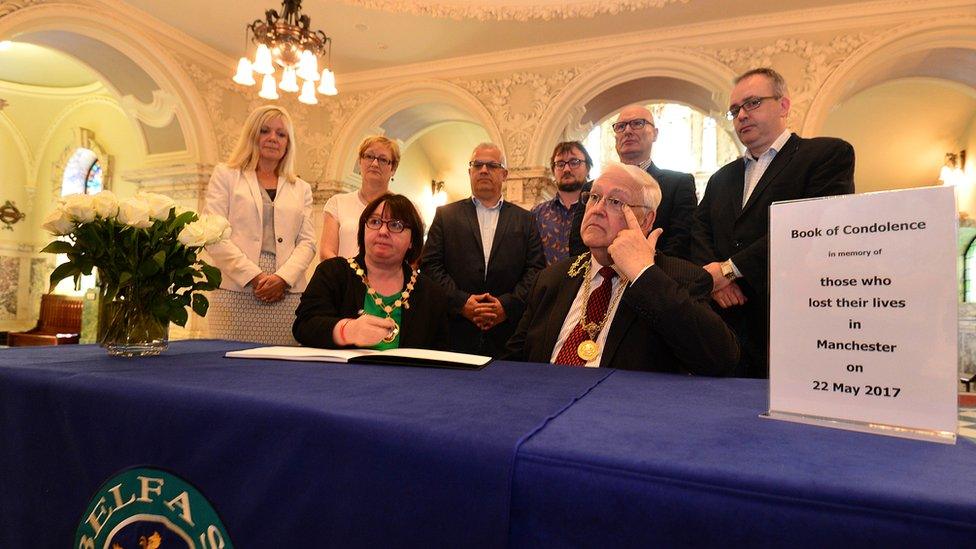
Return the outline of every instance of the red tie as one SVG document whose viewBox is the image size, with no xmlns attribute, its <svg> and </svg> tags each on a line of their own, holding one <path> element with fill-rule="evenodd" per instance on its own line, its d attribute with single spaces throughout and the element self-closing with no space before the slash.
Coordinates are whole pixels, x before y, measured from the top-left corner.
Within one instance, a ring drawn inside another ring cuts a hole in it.
<svg viewBox="0 0 976 549">
<path fill-rule="evenodd" d="M 603 283 L 588 297 L 586 318 L 588 322 L 600 322 L 606 313 L 610 302 L 612 286 L 612 280 L 617 274 L 610 266 L 603 266 L 598 273 L 603 277 Z M 571 366 L 583 366 L 587 363 L 577 354 L 577 346 L 589 337 L 578 321 L 564 343 L 553 363 Z M 594 334 L 595 338 L 599 334 Z"/>
</svg>

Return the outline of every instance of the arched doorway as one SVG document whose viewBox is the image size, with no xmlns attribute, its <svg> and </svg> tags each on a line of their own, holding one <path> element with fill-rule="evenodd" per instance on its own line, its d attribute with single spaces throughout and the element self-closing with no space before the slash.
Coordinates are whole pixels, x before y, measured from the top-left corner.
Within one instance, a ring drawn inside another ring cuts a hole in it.
<svg viewBox="0 0 976 549">
<path fill-rule="evenodd" d="M 356 156 L 359 144 L 366 136 L 380 134 L 397 141 L 401 147 L 401 161 L 391 185 L 391 191 L 407 195 L 420 207 L 427 223 L 431 221 L 433 213 L 433 193 L 440 181 L 447 200 L 456 200 L 470 193 L 466 164 L 471 151 L 479 142 L 492 141 L 504 148 L 500 133 L 484 106 L 466 91 L 449 83 L 434 81 L 422 81 L 394 87 L 360 108 L 341 131 L 327 168 L 327 177 L 337 182 L 335 192 L 347 192 L 360 186 Z"/>
</svg>

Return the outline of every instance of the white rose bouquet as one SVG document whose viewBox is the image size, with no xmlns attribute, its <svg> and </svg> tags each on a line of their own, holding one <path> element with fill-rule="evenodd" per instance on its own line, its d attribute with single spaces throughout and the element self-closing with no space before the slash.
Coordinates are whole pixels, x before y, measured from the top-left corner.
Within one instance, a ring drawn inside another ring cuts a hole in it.
<svg viewBox="0 0 976 549">
<path fill-rule="evenodd" d="M 200 316 L 205 316 L 209 306 L 208 298 L 200 292 L 218 288 L 221 280 L 220 271 L 197 257 L 202 248 L 229 237 L 229 223 L 222 216 L 202 215 L 180 209 L 170 197 L 153 193 L 140 193 L 131 198 L 120 200 L 109 190 L 93 195 L 68 195 L 43 222 L 43 228 L 62 238 L 49 243 L 42 252 L 68 255 L 68 261 L 55 269 L 50 276 L 51 286 L 70 276 L 78 283 L 82 274 L 89 275 L 97 267 L 103 300 L 121 300 L 148 312 L 166 326 L 170 321 L 184 327 L 188 319 L 187 306 Z"/>
</svg>

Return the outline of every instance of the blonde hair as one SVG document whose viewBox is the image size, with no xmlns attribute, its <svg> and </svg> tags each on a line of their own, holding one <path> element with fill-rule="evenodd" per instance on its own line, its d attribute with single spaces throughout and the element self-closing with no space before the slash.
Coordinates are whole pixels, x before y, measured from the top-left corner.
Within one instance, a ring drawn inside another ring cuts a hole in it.
<svg viewBox="0 0 976 549">
<path fill-rule="evenodd" d="M 261 128 L 273 119 L 278 117 L 282 118 L 288 137 L 288 141 L 285 154 L 276 167 L 275 173 L 280 176 L 284 176 L 287 181 L 294 183 L 297 178 L 295 171 L 295 151 L 296 147 L 294 129 L 294 125 L 288 112 L 282 107 L 274 105 L 266 105 L 258 108 L 251 112 L 246 121 L 236 144 L 226 163 L 229 167 L 244 170 L 256 170 L 260 154 L 258 150 L 258 143 Z"/>
<path fill-rule="evenodd" d="M 393 171 L 395 171 L 399 163 L 400 157 L 400 150 L 398 144 L 394 141 L 384 136 L 378 135 L 365 138 L 359 146 L 358 157 L 361 158 L 368 148 L 375 144 L 379 144 L 387 146 L 390 149 L 392 158 L 392 162 L 391 166 Z"/>
</svg>

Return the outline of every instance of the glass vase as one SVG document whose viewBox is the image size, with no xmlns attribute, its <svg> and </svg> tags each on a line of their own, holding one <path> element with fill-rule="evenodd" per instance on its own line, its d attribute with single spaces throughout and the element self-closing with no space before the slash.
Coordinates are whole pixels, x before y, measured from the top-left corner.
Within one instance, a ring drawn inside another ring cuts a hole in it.
<svg viewBox="0 0 976 549">
<path fill-rule="evenodd" d="M 99 305 L 98 326 L 98 342 L 112 356 L 133 357 L 158 355 L 168 348 L 168 336 L 169 326 L 168 322 L 160 321 L 148 308 L 149 299 L 144 296 L 141 299 L 137 292 L 123 290 L 112 300 L 105 299 L 103 291 Z"/>
</svg>

